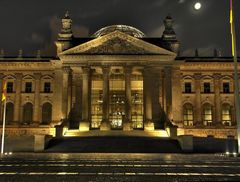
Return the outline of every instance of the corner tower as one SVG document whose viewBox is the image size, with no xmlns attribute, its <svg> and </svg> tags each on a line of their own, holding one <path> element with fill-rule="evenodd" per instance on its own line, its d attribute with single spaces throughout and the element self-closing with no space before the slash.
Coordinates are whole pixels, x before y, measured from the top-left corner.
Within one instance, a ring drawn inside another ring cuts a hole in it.
<svg viewBox="0 0 240 182">
<path fill-rule="evenodd" d="M 164 23 L 165 29 L 162 36 L 162 46 L 167 49 L 173 52 L 177 53 L 179 52 L 179 48 L 180 44 L 178 40 L 177 39 L 176 34 L 173 28 L 173 24 L 174 22 L 171 16 L 169 15 L 165 18 Z"/>
<path fill-rule="evenodd" d="M 61 53 L 63 51 L 68 49 L 72 47 L 72 41 L 73 37 L 72 28 L 72 20 L 69 15 L 68 10 L 65 14 L 64 18 L 62 18 L 62 27 L 61 31 L 58 35 L 58 39 L 55 43 L 57 47 L 57 54 Z"/>
</svg>

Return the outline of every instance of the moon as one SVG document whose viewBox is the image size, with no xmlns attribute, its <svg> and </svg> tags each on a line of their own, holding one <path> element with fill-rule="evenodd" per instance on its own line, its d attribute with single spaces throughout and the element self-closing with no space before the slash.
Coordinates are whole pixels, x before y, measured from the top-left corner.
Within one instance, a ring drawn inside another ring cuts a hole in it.
<svg viewBox="0 0 240 182">
<path fill-rule="evenodd" d="M 199 2 L 196 2 L 194 5 L 194 9 L 196 10 L 200 10 L 202 6 L 203 5 Z"/>
</svg>

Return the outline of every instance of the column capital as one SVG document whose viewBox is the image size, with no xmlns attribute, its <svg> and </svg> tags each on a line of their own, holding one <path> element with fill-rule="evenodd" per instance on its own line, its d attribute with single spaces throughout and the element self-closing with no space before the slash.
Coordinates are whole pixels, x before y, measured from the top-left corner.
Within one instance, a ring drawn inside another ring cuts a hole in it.
<svg viewBox="0 0 240 182">
<path fill-rule="evenodd" d="M 132 71 L 132 66 L 126 66 L 125 65 L 124 70 L 125 75 L 131 75 Z"/>
<path fill-rule="evenodd" d="M 82 73 L 85 74 L 89 74 L 90 71 L 90 67 L 84 66 L 82 68 Z"/>
<path fill-rule="evenodd" d="M 102 66 L 102 71 L 103 75 L 109 75 L 110 71 L 110 66 Z"/>
<path fill-rule="evenodd" d="M 169 74 L 171 74 L 172 70 L 173 70 L 171 66 L 165 66 L 163 70 L 164 71 L 164 75 L 167 76 Z"/>
<path fill-rule="evenodd" d="M 15 73 L 16 78 L 18 79 L 22 79 L 23 75 L 22 73 Z"/>
<path fill-rule="evenodd" d="M 194 73 L 194 76 L 193 76 L 195 80 L 200 80 L 202 76 L 202 74 L 200 73 Z"/>
<path fill-rule="evenodd" d="M 152 74 L 152 69 L 154 68 L 150 67 L 144 67 L 142 71 L 142 73 L 144 77 L 149 76 Z"/>
<path fill-rule="evenodd" d="M 34 73 L 34 76 L 36 80 L 40 80 L 41 76 L 41 73 Z"/>
<path fill-rule="evenodd" d="M 221 74 L 219 73 L 215 73 L 214 72 L 213 77 L 215 80 L 219 80 L 221 78 Z"/>
<path fill-rule="evenodd" d="M 169 71 L 173 70 L 172 69 L 172 66 L 166 66 L 165 65 L 164 70 Z"/>
<path fill-rule="evenodd" d="M 69 67 L 71 66 L 66 66 L 62 67 L 63 72 L 68 74 L 72 72 L 71 68 Z"/>
</svg>

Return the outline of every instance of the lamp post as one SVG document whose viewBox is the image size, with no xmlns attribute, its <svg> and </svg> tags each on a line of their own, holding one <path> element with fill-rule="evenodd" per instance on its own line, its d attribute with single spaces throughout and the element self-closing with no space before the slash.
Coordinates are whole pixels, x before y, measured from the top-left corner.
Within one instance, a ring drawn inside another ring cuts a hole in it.
<svg viewBox="0 0 240 182">
<path fill-rule="evenodd" d="M 230 18 L 231 32 L 232 50 L 232 55 L 234 59 L 234 82 L 235 90 L 234 88 L 235 106 L 236 115 L 237 127 L 237 131 L 238 149 L 238 153 L 240 153 L 240 107 L 239 90 L 239 85 L 238 80 L 239 82 L 238 73 L 238 65 L 237 56 L 236 39 L 235 26 L 234 22 L 233 9 L 233 5 L 232 0 L 230 0 Z"/>
</svg>

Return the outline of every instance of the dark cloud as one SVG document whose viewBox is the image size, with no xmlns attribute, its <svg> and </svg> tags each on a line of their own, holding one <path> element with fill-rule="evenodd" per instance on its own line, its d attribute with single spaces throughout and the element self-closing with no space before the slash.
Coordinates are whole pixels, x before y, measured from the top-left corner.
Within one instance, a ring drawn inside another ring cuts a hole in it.
<svg viewBox="0 0 240 182">
<path fill-rule="evenodd" d="M 61 18 L 68 9 L 73 20 L 73 31 L 75 36 L 85 37 L 92 34 L 102 27 L 113 24 L 125 24 L 133 26 L 144 32 L 151 37 L 160 37 L 163 30 L 163 20 L 169 13 L 174 19 L 177 36 L 181 43 L 181 49 L 183 54 L 189 55 L 193 54 L 195 48 L 199 48 L 199 54 L 206 55 L 212 55 L 212 49 L 221 49 L 225 55 L 230 55 L 231 44 L 230 39 L 229 14 L 229 0 L 199 0 L 202 4 L 202 10 L 196 11 L 192 8 L 196 0 L 103 0 L 73 0 L 69 1 L 59 0 L 43 0 L 39 1 L 27 0 L 0 0 L 0 20 L 1 18 L 0 48 L 4 49 L 6 53 L 16 55 L 18 49 L 22 48 L 25 54 L 35 54 L 37 49 L 41 49 L 44 54 L 51 55 L 55 55 L 55 48 L 54 44 L 61 27 Z M 234 10 L 236 19 L 237 37 L 240 43 L 240 1 L 234 0 Z"/>
</svg>

